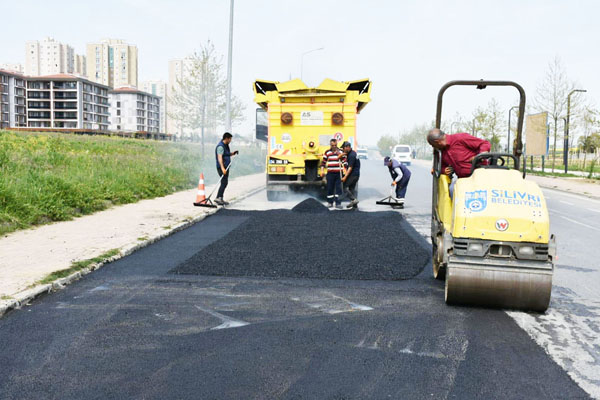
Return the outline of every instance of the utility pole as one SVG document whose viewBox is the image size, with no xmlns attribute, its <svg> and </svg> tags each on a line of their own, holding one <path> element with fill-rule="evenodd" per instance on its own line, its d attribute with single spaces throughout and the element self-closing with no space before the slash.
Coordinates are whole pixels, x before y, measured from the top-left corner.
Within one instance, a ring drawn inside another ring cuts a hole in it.
<svg viewBox="0 0 600 400">
<path fill-rule="evenodd" d="M 228 60 L 227 71 L 227 83 L 226 106 L 226 113 L 225 130 L 230 133 L 232 128 L 231 115 L 231 106 L 232 66 L 232 58 L 233 36 L 233 27 L 234 5 L 234 0 L 230 0 L 230 10 L 229 33 Z"/>
<path fill-rule="evenodd" d="M 509 109 L 508 124 L 507 146 L 507 153 L 510 153 L 510 146 L 511 144 L 510 140 L 511 134 L 511 113 L 513 109 L 517 109 L 520 107 L 518 106 L 514 106 Z"/>
<path fill-rule="evenodd" d="M 568 98 L 567 115 L 565 128 L 564 147 L 563 152 L 564 172 L 567 173 L 568 171 L 568 162 L 569 140 L 569 136 L 570 114 L 570 103 L 571 105 L 570 99 L 572 94 L 576 92 L 581 92 L 585 94 L 586 90 L 580 89 L 574 89 L 568 94 Z"/>
</svg>

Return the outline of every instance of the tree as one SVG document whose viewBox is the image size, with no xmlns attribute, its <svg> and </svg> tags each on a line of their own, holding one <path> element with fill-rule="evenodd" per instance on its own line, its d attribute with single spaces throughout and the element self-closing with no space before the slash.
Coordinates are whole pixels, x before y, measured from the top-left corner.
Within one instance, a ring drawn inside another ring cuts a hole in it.
<svg viewBox="0 0 600 400">
<path fill-rule="evenodd" d="M 504 135 L 504 122 L 502 113 L 498 101 L 493 97 L 488 104 L 485 113 L 485 118 L 483 119 L 482 134 L 484 138 L 490 142 L 492 152 L 496 152 L 501 150 L 500 140 Z"/>
<path fill-rule="evenodd" d="M 386 155 L 390 155 L 391 153 L 391 148 L 395 145 L 397 144 L 397 139 L 390 135 L 385 135 L 381 136 L 377 143 L 377 145 L 381 154 L 385 156 Z"/>
<path fill-rule="evenodd" d="M 204 143 L 206 135 L 217 135 L 217 125 L 224 125 L 226 101 L 226 93 L 227 83 L 223 73 L 222 57 L 218 55 L 212 42 L 208 40 L 206 44 L 201 46 L 200 51 L 187 58 L 185 62 L 186 69 L 183 77 L 177 81 L 170 98 L 172 106 L 169 115 L 183 127 L 194 132 L 201 131 L 202 153 L 204 157 Z M 243 121 L 244 105 L 236 96 L 232 96 L 231 109 L 232 125 L 236 125 Z M 191 135 L 192 140 L 197 139 L 197 132 Z"/>
<path fill-rule="evenodd" d="M 567 95 L 575 88 L 575 84 L 569 80 L 559 57 L 557 55 L 553 61 L 548 64 L 548 69 L 542 81 L 538 83 L 536 91 L 536 97 L 534 101 L 534 107 L 537 111 L 542 112 L 547 111 L 552 123 L 553 138 L 552 155 L 552 170 L 554 173 L 556 153 L 556 145 L 558 133 L 558 125 L 561 118 L 566 117 L 567 105 Z M 577 106 L 578 95 L 576 92 L 571 98 L 571 108 L 573 114 Z"/>
<path fill-rule="evenodd" d="M 582 114 L 583 135 L 579 137 L 579 143 L 584 153 L 583 167 L 581 168 L 585 169 L 587 153 L 594 153 L 598 147 L 600 136 L 597 132 L 600 131 L 600 114 L 598 110 L 588 106 L 584 110 Z"/>
</svg>

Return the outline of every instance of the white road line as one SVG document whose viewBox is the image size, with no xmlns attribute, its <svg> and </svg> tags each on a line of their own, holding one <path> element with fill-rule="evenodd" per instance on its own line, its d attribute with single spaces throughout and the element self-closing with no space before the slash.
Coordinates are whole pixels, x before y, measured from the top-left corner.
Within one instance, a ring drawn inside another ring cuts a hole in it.
<svg viewBox="0 0 600 400">
<path fill-rule="evenodd" d="M 589 208 L 588 209 L 588 210 L 593 212 L 600 213 L 600 210 Z"/>
<path fill-rule="evenodd" d="M 560 203 L 567 204 L 567 205 L 574 206 L 574 203 L 569 202 L 561 200 L 559 200 Z"/>
<path fill-rule="evenodd" d="M 561 215 L 562 218 L 567 220 L 573 223 L 586 227 L 590 229 L 595 230 L 600 232 L 600 229 L 596 227 L 577 221 L 565 216 Z"/>
<path fill-rule="evenodd" d="M 223 323 L 210 329 L 213 330 L 218 330 L 222 329 L 235 328 L 243 326 L 249 325 L 249 323 L 244 321 L 235 319 L 214 311 L 206 309 L 197 305 L 195 305 L 196 308 L 202 311 L 211 315 L 216 318 L 220 319 Z"/>
</svg>

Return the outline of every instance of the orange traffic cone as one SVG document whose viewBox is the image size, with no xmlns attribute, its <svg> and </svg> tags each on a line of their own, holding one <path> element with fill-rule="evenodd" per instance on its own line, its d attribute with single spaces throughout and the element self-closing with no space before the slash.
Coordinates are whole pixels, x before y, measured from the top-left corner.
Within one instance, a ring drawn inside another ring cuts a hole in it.
<svg viewBox="0 0 600 400">
<path fill-rule="evenodd" d="M 200 175 L 197 193 L 196 200 L 194 204 L 201 204 L 205 202 L 206 202 L 205 189 L 204 180 L 204 176 L 202 172 Z"/>
<path fill-rule="evenodd" d="M 196 200 L 193 204 L 196 206 L 215 208 L 217 208 L 210 199 L 210 194 L 208 199 L 205 194 L 204 176 L 201 172 L 200 176 L 197 193 Z"/>
</svg>

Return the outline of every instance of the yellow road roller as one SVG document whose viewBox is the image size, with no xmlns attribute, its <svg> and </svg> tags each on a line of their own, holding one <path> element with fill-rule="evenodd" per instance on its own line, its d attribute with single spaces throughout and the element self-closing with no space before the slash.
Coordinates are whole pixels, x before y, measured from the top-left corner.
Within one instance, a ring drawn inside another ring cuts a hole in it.
<svg viewBox="0 0 600 400">
<path fill-rule="evenodd" d="M 433 248 L 433 274 L 436 279 L 445 279 L 445 303 L 505 308 L 543 312 L 547 309 L 550 300 L 556 248 L 554 236 L 549 233 L 549 215 L 543 194 L 537 184 L 525 179 L 525 168 L 521 174 L 519 167 L 522 154 L 522 132 L 526 98 L 523 88 L 514 81 L 452 81 L 445 84 L 438 93 L 436 118 L 436 127 L 440 129 L 442 117 L 442 102 L 445 91 L 452 86 L 473 86 L 480 90 L 492 86 L 507 86 L 516 88 L 520 95 L 518 126 L 512 154 L 488 152 L 477 155 L 472 162 L 470 176 L 456 180 L 452 194 L 450 190 L 451 179 L 442 172 L 442 152 L 434 149 L 433 160 L 432 213 L 431 236 Z"/>
</svg>

